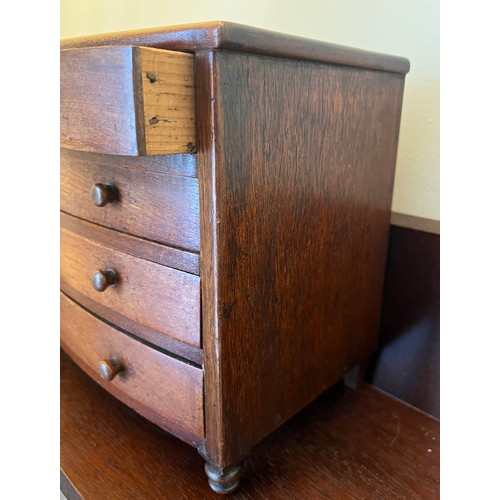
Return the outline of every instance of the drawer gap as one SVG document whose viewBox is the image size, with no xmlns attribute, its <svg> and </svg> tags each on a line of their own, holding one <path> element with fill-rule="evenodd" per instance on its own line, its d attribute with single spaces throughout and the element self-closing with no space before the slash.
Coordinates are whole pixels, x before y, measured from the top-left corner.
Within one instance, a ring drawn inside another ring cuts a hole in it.
<svg viewBox="0 0 500 500">
<path fill-rule="evenodd" d="M 143 339 L 123 329 L 117 325 L 96 314 L 91 310 L 86 307 L 61 290 L 61 292 L 64 296 L 94 317 L 123 334 L 144 345 L 170 357 L 189 365 L 199 369 L 203 369 L 202 364 L 197 363 L 194 361 L 162 348 Z M 203 355 L 200 349 L 201 359 Z"/>
</svg>

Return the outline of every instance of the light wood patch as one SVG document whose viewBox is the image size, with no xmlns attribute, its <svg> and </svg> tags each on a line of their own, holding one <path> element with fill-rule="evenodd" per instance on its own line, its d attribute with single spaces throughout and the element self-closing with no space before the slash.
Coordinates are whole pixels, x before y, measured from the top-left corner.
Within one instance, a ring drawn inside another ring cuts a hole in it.
<svg viewBox="0 0 500 500">
<path fill-rule="evenodd" d="M 139 47 L 134 47 L 141 62 L 134 67 L 140 68 L 143 100 L 143 112 L 146 155 L 155 155 L 182 152 L 192 153 L 196 150 L 195 119 L 195 95 L 193 55 L 184 53 Z"/>
</svg>

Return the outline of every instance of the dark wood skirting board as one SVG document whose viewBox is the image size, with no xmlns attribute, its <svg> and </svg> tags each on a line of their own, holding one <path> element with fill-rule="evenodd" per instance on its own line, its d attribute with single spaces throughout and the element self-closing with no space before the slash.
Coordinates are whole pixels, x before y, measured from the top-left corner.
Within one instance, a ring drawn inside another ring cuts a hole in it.
<svg viewBox="0 0 500 500">
<path fill-rule="evenodd" d="M 241 488 L 231 497 L 237 499 L 381 498 L 386 499 L 416 498 L 439 499 L 439 422 L 365 385 L 357 393 L 338 384 L 293 418 L 256 447 L 243 474 Z M 61 358 L 61 469 L 70 482 L 64 482 L 63 491 L 69 499 L 78 498 L 93 500 L 98 498 L 155 500 L 159 498 L 221 498 L 208 489 L 202 471 L 204 461 L 193 448 L 161 430 L 135 413 L 103 390 L 62 353 Z M 80 496 L 69 496 L 68 487 L 73 484 L 72 493 Z"/>
<path fill-rule="evenodd" d="M 403 214 L 395 212 L 391 212 L 391 224 L 394 226 L 403 227 L 416 230 L 434 234 L 440 234 L 440 221 L 438 220 L 431 219 Z"/>
<path fill-rule="evenodd" d="M 440 236 L 429 232 L 393 226 L 391 228 L 382 308 L 379 349 L 373 358 L 367 379 L 372 384 L 438 418 L 440 413 L 439 407 L 440 387 L 440 265 Z"/>
</svg>

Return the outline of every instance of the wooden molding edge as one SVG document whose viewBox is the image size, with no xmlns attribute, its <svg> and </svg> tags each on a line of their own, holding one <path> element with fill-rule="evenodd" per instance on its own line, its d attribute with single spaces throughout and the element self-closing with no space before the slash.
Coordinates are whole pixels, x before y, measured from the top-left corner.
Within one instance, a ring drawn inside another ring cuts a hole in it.
<svg viewBox="0 0 500 500">
<path fill-rule="evenodd" d="M 391 212 L 391 225 L 397 226 L 426 232 L 439 235 L 440 233 L 440 221 L 431 219 L 423 218 L 395 212 Z"/>
<path fill-rule="evenodd" d="M 210 22 L 151 28 L 70 38 L 61 40 L 61 49 L 116 45 L 131 45 L 186 52 L 197 52 L 205 50 L 232 50 L 288 58 L 296 58 L 319 62 L 404 74 L 408 73 L 411 65 L 407 58 L 398 56 L 377 53 L 356 48 L 296 36 L 225 21 Z"/>
</svg>

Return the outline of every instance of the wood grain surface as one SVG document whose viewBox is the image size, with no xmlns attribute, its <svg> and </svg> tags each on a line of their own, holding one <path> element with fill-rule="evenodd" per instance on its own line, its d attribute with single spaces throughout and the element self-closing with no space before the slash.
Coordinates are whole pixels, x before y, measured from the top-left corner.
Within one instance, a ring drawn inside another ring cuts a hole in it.
<svg viewBox="0 0 500 500">
<path fill-rule="evenodd" d="M 393 226 L 391 227 L 381 320 L 381 331 L 379 349 L 373 360 L 368 380 L 378 387 L 438 418 L 440 414 L 440 236 L 431 233 Z"/>
<path fill-rule="evenodd" d="M 137 258 L 86 238 L 62 228 L 61 233 L 61 290 L 73 297 L 73 291 L 79 292 L 77 299 L 92 310 L 91 304 L 82 299 L 87 297 L 103 307 L 105 311 L 116 312 L 137 323 L 142 324 L 163 334 L 194 347 L 200 347 L 200 286 L 199 277 Z M 118 284 L 111 286 L 103 292 L 96 291 L 92 285 L 91 278 L 96 270 L 105 270 L 109 268 L 118 272 L 119 280 Z"/>
<path fill-rule="evenodd" d="M 365 385 L 355 392 L 337 385 L 285 424 L 257 446 L 243 469 L 240 489 L 230 497 L 240 500 L 261 498 L 298 500 L 311 499 L 368 500 L 439 499 L 439 422 Z M 203 470 L 203 460 L 194 449 L 149 423 L 101 389 L 62 353 L 61 360 L 61 464 L 63 475 L 71 480 L 75 491 L 85 500 L 156 500 L 161 498 L 216 499 L 221 497 L 210 491 Z M 68 485 L 63 485 L 63 492 L 69 497 Z"/>
<path fill-rule="evenodd" d="M 196 143 L 195 126 L 193 56 L 189 54 L 141 47 L 124 46 L 120 47 L 98 47 L 61 50 L 60 76 L 61 102 L 60 109 L 61 123 L 60 134 L 62 147 L 76 150 L 134 156 L 143 155 L 186 153 L 194 153 Z M 155 75 L 149 79 L 146 75 Z"/>
<path fill-rule="evenodd" d="M 220 49 L 247 52 L 288 58 L 299 59 L 400 73 L 404 74 L 409 71 L 409 61 L 405 58 L 376 53 L 331 43 L 323 42 L 224 21 L 200 23 L 95 35 L 62 40 L 61 49 L 70 48 L 109 45 L 140 45 L 180 51 L 196 52 L 209 49 Z"/>
<path fill-rule="evenodd" d="M 145 155 L 159 155 L 183 152 L 194 153 L 196 149 L 195 92 L 194 81 L 194 57 L 189 54 L 141 47 L 136 47 L 134 56 L 137 70 L 140 76 L 142 95 L 144 132 L 145 136 Z"/>
<path fill-rule="evenodd" d="M 109 326 L 82 309 L 65 295 L 61 294 L 61 345 L 86 372 L 109 392 L 152 421 L 190 443 L 199 443 L 204 436 L 203 407 L 203 371 L 199 368 L 192 366 L 152 349 Z M 125 368 L 111 381 L 105 381 L 100 378 L 98 371 L 99 363 L 112 357 L 118 357 Z"/>
<path fill-rule="evenodd" d="M 198 180 L 190 177 L 169 174 L 165 171 L 163 161 L 136 161 L 115 156 L 89 154 L 61 150 L 61 210 L 68 213 L 113 229 L 122 231 L 154 241 L 194 251 L 199 251 L 199 195 Z M 94 204 L 90 195 L 91 187 L 97 183 L 112 185 L 117 191 L 119 200 L 103 207 L 98 207 Z M 189 166 L 187 170 L 191 173 L 193 169 Z"/>
<path fill-rule="evenodd" d="M 225 51 L 197 54 L 197 77 L 207 82 L 197 101 L 199 122 L 212 124 L 199 132 L 198 156 L 201 204 L 201 278 L 203 302 L 203 336 L 206 382 L 207 455 L 218 466 L 229 466 L 247 455 L 252 447 L 376 349 L 404 78 L 396 74 L 359 70 Z"/>
<path fill-rule="evenodd" d="M 60 213 L 60 226 L 73 232 L 107 246 L 111 246 L 122 252 L 150 261 L 193 274 L 199 275 L 199 254 L 186 251 L 176 248 L 163 245 L 157 243 L 104 227 L 70 215 L 63 212 Z"/>
<path fill-rule="evenodd" d="M 103 169 L 108 163 L 121 165 L 125 168 L 151 171 L 167 175 L 171 175 L 191 177 L 197 178 L 198 173 L 197 164 L 197 156 L 192 154 L 157 155 L 145 157 L 126 156 L 86 152 L 74 151 L 61 148 L 62 161 L 85 161 L 98 164 Z"/>
</svg>

